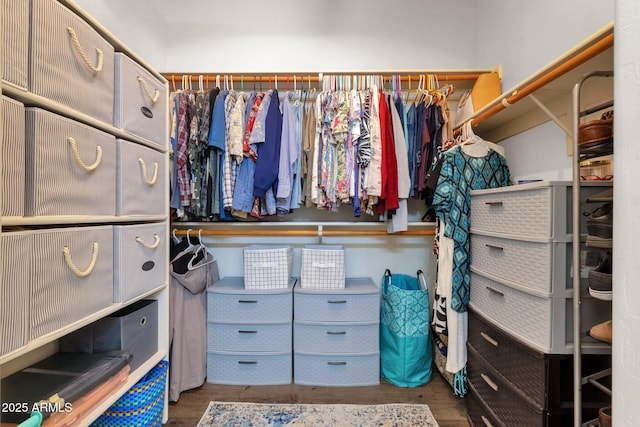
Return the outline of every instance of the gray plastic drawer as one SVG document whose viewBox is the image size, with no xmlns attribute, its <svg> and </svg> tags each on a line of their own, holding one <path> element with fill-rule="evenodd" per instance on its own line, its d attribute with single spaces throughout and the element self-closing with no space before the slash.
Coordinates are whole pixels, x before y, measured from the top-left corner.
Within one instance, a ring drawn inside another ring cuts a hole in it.
<svg viewBox="0 0 640 427">
<path fill-rule="evenodd" d="M 208 351 L 253 352 L 291 352 L 292 348 L 292 323 L 269 324 L 255 323 L 248 324 L 226 323 L 213 323 L 209 322 L 207 325 L 207 347 Z"/>
<path fill-rule="evenodd" d="M 265 385 L 290 384 L 292 379 L 292 352 L 282 353 L 269 352 L 257 353 L 207 352 L 207 382 L 217 384 L 244 385 Z"/>
<path fill-rule="evenodd" d="M 380 381 L 380 358 L 379 353 L 367 354 L 304 354 L 297 352 L 294 355 L 294 382 L 297 384 L 323 386 L 365 386 L 378 385 Z"/>
<path fill-rule="evenodd" d="M 294 351 L 308 353 L 366 353 L 379 351 L 379 323 L 348 323 L 326 322 L 306 322 L 296 321 L 294 324 Z"/>
</svg>

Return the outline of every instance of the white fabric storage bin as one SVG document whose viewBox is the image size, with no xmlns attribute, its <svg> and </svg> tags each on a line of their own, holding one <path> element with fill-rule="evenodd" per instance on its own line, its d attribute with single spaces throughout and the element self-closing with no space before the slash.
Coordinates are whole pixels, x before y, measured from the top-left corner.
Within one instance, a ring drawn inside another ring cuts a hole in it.
<svg viewBox="0 0 640 427">
<path fill-rule="evenodd" d="M 114 287 L 114 302 L 127 302 L 146 293 L 164 286 L 167 282 L 167 241 L 169 234 L 167 222 L 157 223 L 126 225 L 114 225 L 114 248 L 115 252 Z"/>
<path fill-rule="evenodd" d="M 30 282 L 30 268 L 32 238 L 30 232 L 3 232 L 0 238 L 2 254 L 0 261 L 2 270 L 2 280 L 0 284 L 0 356 L 27 345 L 29 338 L 29 304 Z"/>
<path fill-rule="evenodd" d="M 31 38 L 30 55 L 29 86 L 31 92 L 57 102 L 108 124 L 113 124 L 114 86 L 114 48 L 106 41 L 85 21 L 56 0 L 32 0 Z"/>
<path fill-rule="evenodd" d="M 25 169 L 25 109 L 23 104 L 6 96 L 2 96 L 2 118 L 3 122 L 2 129 L 2 216 L 24 216 Z"/>
<path fill-rule="evenodd" d="M 10 83 L 20 88 L 27 89 L 28 83 L 29 28 L 29 10 L 30 0 L 2 0 L 2 23 L 1 27 L 2 47 L 2 79 L 6 82 Z"/>
<path fill-rule="evenodd" d="M 292 356 L 291 352 L 284 353 L 276 352 L 248 353 L 220 352 L 207 352 L 207 383 L 238 385 L 263 385 L 290 384 L 292 377 Z"/>
<path fill-rule="evenodd" d="M 244 284 L 246 288 L 287 288 L 291 277 L 293 256 L 293 250 L 291 246 L 283 246 L 251 245 L 243 249 L 244 277 Z"/>
<path fill-rule="evenodd" d="M 166 148 L 168 141 L 166 122 L 168 95 L 168 90 L 165 84 L 160 81 L 144 68 L 122 53 L 115 53 L 115 86 L 114 125 L 132 134 L 145 139 L 162 148 Z"/>
<path fill-rule="evenodd" d="M 363 354 L 306 354 L 295 352 L 294 357 L 294 382 L 297 384 L 323 386 L 371 386 L 380 384 L 380 358 L 379 353 Z"/>
<path fill-rule="evenodd" d="M 89 226 L 82 227 L 51 229 L 33 231 L 33 253 L 29 267 L 31 274 L 30 323 L 30 338 L 34 339 L 58 330 L 110 306 L 113 301 L 113 233 L 111 226 Z"/>
<path fill-rule="evenodd" d="M 165 160 L 163 154 L 148 147 L 125 140 L 117 139 L 117 180 L 116 211 L 118 216 L 135 215 L 164 215 L 168 205 L 165 183 L 167 174 Z"/>
<path fill-rule="evenodd" d="M 327 289 L 345 287 L 345 252 L 343 247 L 338 245 L 305 245 L 302 249 L 302 257 L 300 283 L 303 288 L 322 288 Z"/>
<path fill-rule="evenodd" d="M 115 137 L 104 132 L 72 120 L 38 108 L 26 108 L 26 192 L 25 215 L 30 216 L 83 215 L 115 215 L 116 161 Z"/>
</svg>

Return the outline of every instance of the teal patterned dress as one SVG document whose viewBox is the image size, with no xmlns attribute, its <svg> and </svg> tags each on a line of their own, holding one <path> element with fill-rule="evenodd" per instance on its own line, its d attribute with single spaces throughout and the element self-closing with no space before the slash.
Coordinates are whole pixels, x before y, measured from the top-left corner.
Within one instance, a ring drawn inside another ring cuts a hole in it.
<svg viewBox="0 0 640 427">
<path fill-rule="evenodd" d="M 470 244 L 469 240 L 470 230 L 470 191 L 475 190 L 502 187 L 511 185 L 510 173 L 504 157 L 490 148 L 485 156 L 475 157 L 464 153 L 461 146 L 457 146 L 443 153 L 444 158 L 433 201 L 433 207 L 445 226 L 444 235 L 454 240 L 453 270 L 452 275 L 452 294 L 451 307 L 458 312 L 466 312 L 470 297 Z"/>
</svg>

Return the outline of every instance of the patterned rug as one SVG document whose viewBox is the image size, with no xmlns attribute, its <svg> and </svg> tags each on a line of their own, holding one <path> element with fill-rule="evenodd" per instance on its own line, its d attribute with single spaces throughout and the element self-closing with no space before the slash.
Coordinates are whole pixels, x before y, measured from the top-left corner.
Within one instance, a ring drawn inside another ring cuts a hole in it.
<svg viewBox="0 0 640 427">
<path fill-rule="evenodd" d="M 354 405 L 306 404 L 281 404 L 210 402 L 209 406 L 199 422 L 197 427 L 236 427 L 287 426 L 340 427 L 355 426 L 366 427 L 370 426 L 393 427 L 437 427 L 438 425 L 427 405 L 415 404 Z"/>
</svg>

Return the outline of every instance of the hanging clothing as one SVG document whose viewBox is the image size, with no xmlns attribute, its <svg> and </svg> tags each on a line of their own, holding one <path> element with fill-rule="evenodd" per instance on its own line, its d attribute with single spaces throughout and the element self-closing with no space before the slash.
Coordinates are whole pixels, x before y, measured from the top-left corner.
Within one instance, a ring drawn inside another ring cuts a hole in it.
<svg viewBox="0 0 640 427">
<path fill-rule="evenodd" d="M 253 193 L 255 197 L 265 199 L 267 195 L 267 190 L 274 189 L 277 185 L 278 171 L 272 166 L 279 164 L 280 151 L 282 132 L 282 115 L 280 111 L 280 107 L 277 90 L 274 89 L 272 93 L 271 98 L 265 120 L 265 141 L 261 144 L 256 162 L 255 172 L 253 184 Z"/>
<path fill-rule="evenodd" d="M 470 294 L 470 247 L 469 236 L 470 190 L 493 188 L 511 185 L 511 177 L 505 158 L 490 148 L 486 155 L 481 157 L 471 157 L 463 151 L 461 146 L 456 146 L 444 153 L 444 159 L 433 201 L 436 214 L 441 220 L 444 225 L 444 236 L 454 240 L 454 251 L 452 277 L 452 291 L 451 306 L 453 310 L 460 312 L 466 312 Z"/>
<path fill-rule="evenodd" d="M 169 380 L 169 397 L 171 401 L 177 402 L 182 391 L 199 387 L 206 381 L 206 328 L 207 302 L 206 287 L 219 280 L 217 263 L 212 255 L 205 249 L 201 249 L 199 245 L 190 246 L 181 251 L 171 260 L 170 271 L 171 281 L 170 285 L 169 332 L 170 351 L 169 356 L 170 363 Z"/>
<path fill-rule="evenodd" d="M 291 100 L 293 93 L 287 92 L 283 98 L 282 109 L 282 124 L 277 182 L 278 182 L 276 197 L 276 211 L 279 216 L 283 216 L 289 213 L 293 191 L 296 164 L 298 160 L 298 128 L 296 118 Z"/>
</svg>

